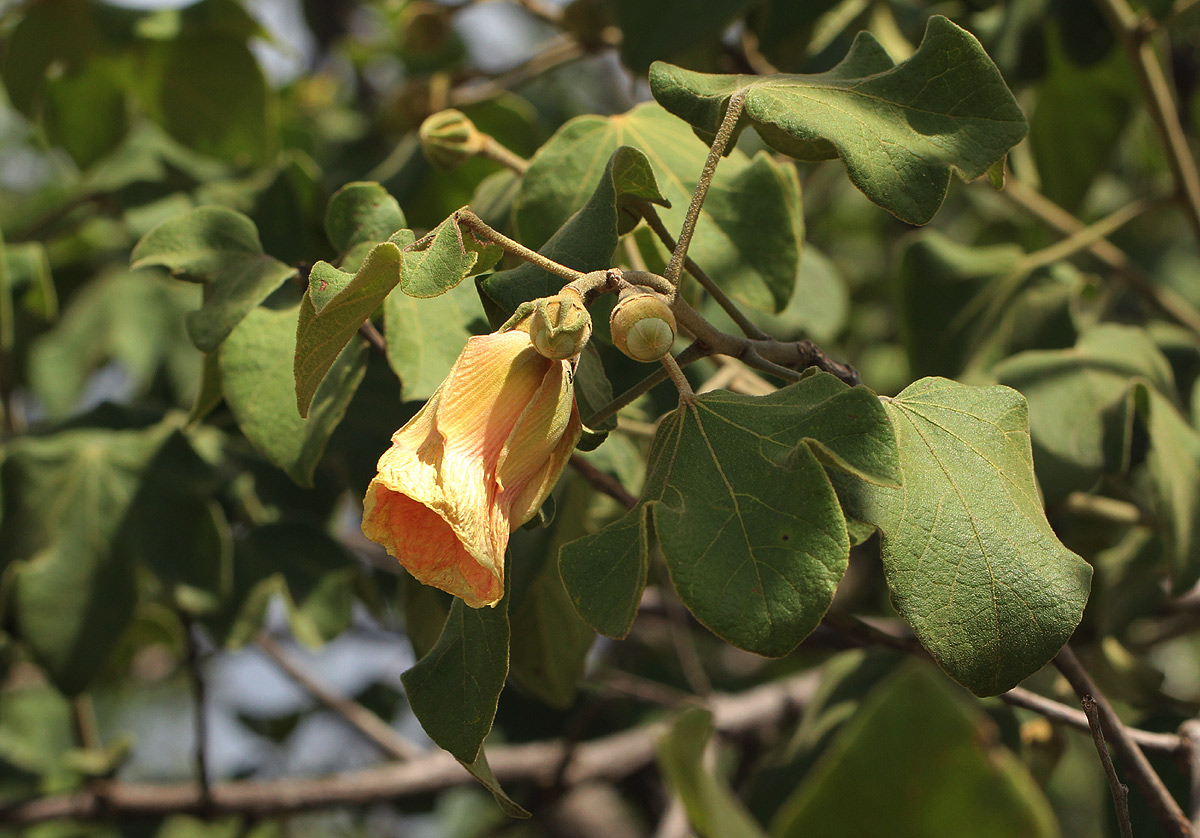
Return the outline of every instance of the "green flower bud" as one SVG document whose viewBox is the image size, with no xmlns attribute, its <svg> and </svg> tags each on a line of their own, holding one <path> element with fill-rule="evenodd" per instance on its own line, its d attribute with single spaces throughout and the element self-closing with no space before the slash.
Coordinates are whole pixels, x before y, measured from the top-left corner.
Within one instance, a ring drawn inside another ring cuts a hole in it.
<svg viewBox="0 0 1200 838">
<path fill-rule="evenodd" d="M 534 301 L 532 309 L 527 321 L 527 329 L 536 350 L 545 357 L 556 360 L 563 360 L 577 356 L 583 349 L 592 334 L 591 318 L 578 293 L 568 289 L 558 295 Z"/>
<path fill-rule="evenodd" d="M 644 291 L 625 292 L 614 308 L 610 320 L 611 333 L 614 345 L 623 353 L 637 361 L 646 362 L 657 361 L 670 351 L 676 335 L 676 320 L 670 308 L 662 297 L 655 293 Z"/>
<path fill-rule="evenodd" d="M 438 112 L 425 119 L 419 130 L 419 134 L 424 152 L 431 162 L 442 168 L 452 168 L 461 164 L 480 152 L 484 145 L 486 139 L 469 118 L 459 111 L 451 109 Z"/>
</svg>

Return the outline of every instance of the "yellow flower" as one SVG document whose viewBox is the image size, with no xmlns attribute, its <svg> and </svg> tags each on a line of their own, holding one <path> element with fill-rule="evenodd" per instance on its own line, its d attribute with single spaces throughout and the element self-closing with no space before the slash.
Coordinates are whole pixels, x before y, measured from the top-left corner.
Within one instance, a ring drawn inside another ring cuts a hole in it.
<svg viewBox="0 0 1200 838">
<path fill-rule="evenodd" d="M 386 548 L 417 580 L 460 597 L 471 607 L 494 606 L 504 595 L 504 556 L 511 531 L 534 516 L 555 484 L 581 434 L 581 423 L 573 394 L 573 360 L 550 360 L 537 352 L 528 332 L 520 327 L 470 339 L 444 382 L 417 415 L 393 435 L 391 448 L 382 455 L 364 501 L 363 533 Z"/>
</svg>

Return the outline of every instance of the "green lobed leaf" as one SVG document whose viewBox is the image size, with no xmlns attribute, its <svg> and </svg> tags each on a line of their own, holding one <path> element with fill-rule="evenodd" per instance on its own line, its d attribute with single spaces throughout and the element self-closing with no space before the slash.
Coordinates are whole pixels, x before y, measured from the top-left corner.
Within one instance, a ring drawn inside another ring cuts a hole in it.
<svg viewBox="0 0 1200 838">
<path fill-rule="evenodd" d="M 685 123 L 650 101 L 614 117 L 580 116 L 565 124 L 533 157 L 514 205 L 514 222 L 519 240 L 537 249 L 576 211 L 585 204 L 608 156 L 624 145 L 636 148 L 646 156 L 648 167 L 637 166 L 638 177 L 647 184 L 641 191 L 649 199 L 660 193 L 670 205 L 659 212 L 668 228 L 678 234 L 708 153 Z M 702 210 L 689 255 L 739 301 L 760 309 L 778 311 L 786 305 L 795 286 L 803 235 L 803 217 L 794 172 L 761 154 L 753 158 L 735 149 L 718 167 Z M 618 232 L 627 232 L 640 217 L 622 212 Z"/>
<path fill-rule="evenodd" d="M 85 428 L 66 430 L 44 436 L 26 436 L 10 442 L 0 476 L 4 505 L 0 531 L 0 565 L 15 567 L 11 618 L 17 632 L 55 685 L 66 694 L 76 694 L 88 686 L 128 625 L 136 602 L 135 569 L 131 555 L 115 547 L 115 540 L 141 483 L 143 472 L 172 429 L 170 422 L 142 429 L 124 430 Z"/>
<path fill-rule="evenodd" d="M 706 765 L 704 754 L 714 729 L 712 712 L 699 707 L 690 707 L 677 714 L 670 728 L 658 741 L 658 761 L 668 786 L 682 802 L 690 824 L 701 838 L 765 838 L 766 834 L 725 782 L 717 778 Z"/>
<path fill-rule="evenodd" d="M 1052 809 L 1018 758 L 999 743 L 995 725 L 942 679 L 925 667 L 909 665 L 892 675 L 874 689 L 775 817 L 771 827 L 772 838 L 795 838 L 812 835 L 834 838 L 882 835 L 904 838 L 931 836 L 969 835 L 981 838 L 1058 838 L 1058 830 Z"/>
<path fill-rule="evenodd" d="M 264 253 L 254 223 L 242 214 L 223 207 L 205 206 L 164 221 L 148 232 L 135 246 L 131 255 L 131 267 L 163 266 L 178 278 L 206 284 L 205 300 L 201 308 L 187 316 L 188 333 L 197 347 L 206 352 L 214 351 L 244 317 L 284 282 L 296 274 L 296 270 Z"/>
<path fill-rule="evenodd" d="M 401 677 L 411 709 L 433 741 L 465 764 L 474 764 L 481 752 L 482 743 L 491 729 L 499 698 L 509 669 L 509 635 L 508 594 L 493 608 L 470 609 L 455 597 L 440 637 L 431 651 Z"/>
<path fill-rule="evenodd" d="M 281 310 L 257 309 L 249 313 L 221 346 L 219 352 L 220 374 L 226 402 L 247 439 L 272 463 L 285 471 L 299 485 L 308 486 L 330 436 L 342 417 L 365 372 L 365 342 L 358 341 L 342 350 L 331 366 L 331 372 L 317 387 L 307 417 L 302 417 L 296 410 L 292 360 L 296 352 L 296 307 Z"/>
<path fill-rule="evenodd" d="M 703 136 L 714 136 L 731 95 L 740 90 L 747 90 L 743 117 L 772 148 L 802 160 L 820 160 L 841 156 L 851 181 L 872 201 L 908 223 L 923 224 L 931 219 L 944 200 L 952 170 L 969 180 L 981 176 L 1027 134 L 1026 121 L 1001 75 L 973 35 L 941 16 L 932 16 L 917 52 L 896 66 L 871 34 L 860 33 L 844 60 L 825 74 L 776 76 L 706 75 L 659 62 L 649 68 L 652 94 L 666 109 L 688 121 Z"/>
<path fill-rule="evenodd" d="M 429 398 L 445 378 L 469 337 L 489 331 L 486 316 L 474 284 L 464 283 L 437 297 L 420 299 L 401 293 L 390 294 L 384 301 L 384 320 L 388 362 L 401 381 L 402 400 L 407 401 L 425 400 Z"/>
<path fill-rule="evenodd" d="M 823 464 L 851 473 L 860 479 L 894 485 L 898 474 L 894 436 L 886 414 L 874 394 L 864 388 L 851 388 L 826 373 L 818 373 L 768 396 L 750 397 L 719 391 L 701 395 L 663 418 L 651 449 L 646 486 L 638 507 L 599 532 L 564 546 L 559 558 L 563 580 L 580 614 L 602 633 L 622 637 L 632 622 L 648 568 L 651 526 L 680 597 L 700 622 L 734 646 L 772 657 L 788 653 L 819 623 L 845 570 L 849 549 L 846 523 Z"/>
<path fill-rule="evenodd" d="M 329 200 L 324 219 L 326 234 L 330 242 L 338 252 L 347 253 L 357 245 L 384 241 L 406 226 L 405 217 L 397 201 L 380 184 L 372 182 L 352 182 L 338 189 Z"/>
<path fill-rule="evenodd" d="M 1025 399 L 1007 386 L 971 387 L 943 379 L 925 378 L 885 403 L 898 437 L 902 488 L 894 489 L 860 482 L 847 513 L 882 530 L 881 554 L 894 605 L 941 667 L 955 680 L 979 695 L 995 695 L 1008 689 L 1044 665 L 1060 650 L 1078 624 L 1089 593 L 1091 567 L 1061 544 L 1047 522 L 1035 484 Z"/>
<path fill-rule="evenodd" d="M 1154 497 L 1159 517 L 1163 523 L 1164 537 L 1170 562 L 1173 590 L 1178 593 L 1187 592 L 1200 578 L 1200 433 L 1190 425 L 1174 404 L 1153 386 L 1143 381 L 1138 381 L 1132 386 L 1131 399 L 1139 415 L 1146 424 L 1150 441 L 1147 463 L 1154 489 Z"/>
<path fill-rule="evenodd" d="M 585 203 L 562 223 L 544 244 L 534 246 L 539 253 L 555 261 L 585 273 L 610 267 L 620 232 L 627 223 L 622 221 L 621 203 L 634 199 L 659 203 L 653 170 L 646 156 L 638 150 L 625 145 L 613 151 L 592 193 Z M 557 293 L 565 283 L 563 279 L 529 263 L 524 263 L 516 268 L 481 277 L 477 282 L 493 325 L 501 323 L 523 302 Z"/>
<path fill-rule="evenodd" d="M 425 298 L 438 296 L 454 288 L 465 279 L 488 270 L 499 260 L 503 253 L 499 246 L 476 238 L 472 232 L 459 226 L 455 213 L 414 245 L 405 248 L 403 270 L 400 280 L 401 289 L 412 297 Z"/>
<path fill-rule="evenodd" d="M 295 331 L 295 350 L 292 359 L 295 405 L 300 417 L 308 417 L 315 396 L 333 365 L 362 325 L 399 281 L 402 257 L 400 245 L 389 240 L 373 247 L 354 274 L 342 271 L 325 262 L 317 262 L 310 271 L 308 289 L 301 301 Z"/>
<path fill-rule="evenodd" d="M 1160 393 L 1174 393 L 1173 373 L 1169 364 L 1144 329 L 1116 324 L 1100 324 L 1085 331 L 1072 349 L 1020 352 L 995 367 L 997 381 L 1020 391 L 1027 400 L 1035 466 L 1047 503 L 1056 503 L 1073 491 L 1088 491 L 1105 474 L 1114 474 L 1126 468 L 1127 398 L 1135 379 L 1143 379 Z"/>
</svg>

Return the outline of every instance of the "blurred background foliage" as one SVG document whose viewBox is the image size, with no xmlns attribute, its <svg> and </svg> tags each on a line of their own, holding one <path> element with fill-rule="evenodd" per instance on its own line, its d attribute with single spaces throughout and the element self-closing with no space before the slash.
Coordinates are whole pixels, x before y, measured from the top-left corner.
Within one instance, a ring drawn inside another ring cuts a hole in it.
<svg viewBox="0 0 1200 838">
<path fill-rule="evenodd" d="M 325 233 L 325 204 L 348 181 L 379 181 L 420 236 L 465 203 L 500 230 L 512 233 L 517 177 L 489 159 L 439 171 L 423 155 L 415 130 L 427 115 L 454 106 L 511 151 L 528 158 L 573 116 L 621 114 L 650 98 L 644 73 L 654 59 L 708 72 L 823 72 L 844 55 L 857 31 L 869 29 L 898 61 L 911 54 L 931 13 L 945 14 L 980 38 L 1030 118 L 1030 137 L 1012 153 L 1009 189 L 955 182 L 935 222 L 918 230 L 867 202 L 837 162 L 786 165 L 801 185 L 805 242 L 791 305 L 752 316 L 779 339 L 812 337 L 883 395 L 928 374 L 1014 385 L 1029 397 L 1039 478 L 1058 535 L 1097 568 L 1093 597 L 1076 642 L 1105 688 L 1142 728 L 1171 730 L 1200 710 L 1196 595 L 1162 584 L 1172 564 L 1195 569 L 1200 517 L 1200 330 L 1200 261 L 1133 68 L 1097 6 L 1087 0 L 815 0 L 597 0 L 502 2 L 203 0 L 189 4 L 41 0 L 0 6 L 0 404 L 4 425 L 0 554 L 0 832 L 9 835 L 573 835 L 546 812 L 555 790 L 509 789 L 539 817 L 514 824 L 476 787 L 279 818 L 173 816 L 114 822 L 4 826 L 4 805 L 106 779 L 172 781 L 196 776 L 194 698 L 207 709 L 206 767 L 213 779 L 286 777 L 350 770 L 377 763 L 377 750 L 290 679 L 266 650 L 279 648 L 409 738 L 424 741 L 400 691 L 399 675 L 436 640 L 448 598 L 415 584 L 357 531 L 360 499 L 380 451 L 445 372 L 466 335 L 489 328 L 474 296 L 439 303 L 448 334 L 428 339 L 442 356 L 401 382 L 384 357 L 363 350 L 309 420 L 282 417 L 290 386 L 296 303 L 311 263 L 338 255 Z M 1107 792 L 1087 735 L 1060 730 L 993 700 L 979 702 L 897 651 L 852 649 L 845 635 L 824 627 L 783 660 L 755 659 L 694 628 L 695 659 L 680 655 L 674 609 L 649 605 L 627 642 L 597 642 L 561 597 L 556 547 L 614 518 L 619 506 L 570 471 L 558 490 L 555 522 L 514 538 L 512 688 L 503 693 L 493 742 L 600 736 L 661 715 L 660 704 L 697 689 L 695 671 L 729 693 L 812 669 L 821 682 L 802 712 L 702 777 L 696 771 L 705 723 L 685 715 L 662 747 L 662 770 L 631 773 L 605 799 L 635 836 L 651 834 L 669 796 L 717 802 L 707 835 L 752 834 L 740 806 L 774 835 L 1115 835 Z M 249 216 L 258 232 L 222 270 L 273 270 L 278 285 L 228 342 L 243 341 L 229 364 L 199 350 L 193 311 L 210 290 L 157 267 L 129 267 L 133 245 L 156 225 L 190 208 L 217 205 Z M 1188 1 L 1148 0 L 1189 142 L 1200 127 L 1200 15 Z M 637 493 L 652 421 L 671 405 L 671 393 L 654 391 L 587 461 Z M 872 539 L 855 551 L 834 610 L 892 619 Z M 1113 250 L 1039 259 L 1061 236 L 1145 200 L 1110 231 Z M 654 267 L 663 256 L 642 228 L 622 246 Z M 618 393 L 642 374 L 612 354 L 608 371 Z M 1031 686 L 1071 702 L 1061 683 L 1045 672 Z M 696 383 L 727 373 L 708 361 L 695 367 Z M 1135 827 L 1156 829 L 1135 795 Z M 1183 788 L 1185 776 L 1164 761 L 1167 784 Z M 762 142 L 746 131 L 738 148 L 753 154 Z M 412 323 L 421 310 L 386 314 Z"/>
</svg>

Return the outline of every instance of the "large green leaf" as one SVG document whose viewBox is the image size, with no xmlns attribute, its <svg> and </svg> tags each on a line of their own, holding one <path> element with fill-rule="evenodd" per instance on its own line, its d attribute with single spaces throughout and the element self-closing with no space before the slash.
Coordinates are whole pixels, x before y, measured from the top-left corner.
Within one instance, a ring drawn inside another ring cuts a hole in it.
<svg viewBox="0 0 1200 838">
<path fill-rule="evenodd" d="M 513 208 L 517 237 L 528 246 L 538 249 L 587 201 L 608 157 L 623 144 L 643 152 L 670 207 L 660 212 L 668 228 L 679 231 L 708 153 L 685 123 L 650 101 L 614 117 L 580 116 L 567 123 L 534 155 Z M 785 306 L 795 286 L 804 227 L 797 190 L 789 181 L 795 174 L 763 154 L 752 158 L 736 149 L 718 168 L 705 202 L 689 254 L 736 299 L 756 308 L 777 311 Z M 635 218 L 622 220 L 621 233 Z"/>
<path fill-rule="evenodd" d="M 670 729 L 658 742 L 658 761 L 667 784 L 682 802 L 690 824 L 702 838 L 765 838 L 765 833 L 730 788 L 707 767 L 704 754 L 714 729 L 712 713 L 700 707 L 692 707 L 682 711 L 675 719 Z"/>
<path fill-rule="evenodd" d="M 294 368 L 297 404 L 302 415 L 306 415 L 311 398 L 338 354 L 362 324 L 399 283 L 404 293 L 414 297 L 429 298 L 440 296 L 453 289 L 468 277 L 489 269 L 503 253 L 498 246 L 477 240 L 470 232 L 460 229 L 456 215 L 451 215 L 428 236 L 415 243 L 410 230 L 397 231 L 389 240 L 373 247 L 353 275 L 323 262 L 316 263 L 310 275 L 309 288 L 301 304 Z"/>
<path fill-rule="evenodd" d="M 403 293 L 392 293 L 384 300 L 384 317 L 388 361 L 400 380 L 403 401 L 425 400 L 430 397 L 448 373 L 466 342 L 472 335 L 487 332 L 487 319 L 476 288 L 471 284 L 464 283 L 441 295 L 426 299 L 415 298 Z"/>
<path fill-rule="evenodd" d="M 332 195 L 327 206 L 324 222 L 327 237 L 336 250 L 345 254 L 360 244 L 382 242 L 406 226 L 405 217 L 397 201 L 380 184 L 372 182 L 353 182 L 343 186 Z"/>
<path fill-rule="evenodd" d="M 271 105 L 271 94 L 259 64 L 242 33 L 211 32 L 183 33 L 178 37 L 153 43 L 145 52 L 146 65 L 139 80 L 139 92 L 145 110 L 164 130 L 181 143 L 204 154 L 219 157 L 239 164 L 260 163 L 266 160 L 277 145 L 275 112 Z"/>
<path fill-rule="evenodd" d="M 828 72 L 812 75 L 741 76 L 700 74 L 659 62 L 649 69 L 652 94 L 668 110 L 684 118 L 703 135 L 715 134 L 730 98 L 738 90 L 747 90 L 744 117 L 772 148 L 802 160 L 821 160 L 841 156 L 851 180 L 868 198 L 906 222 L 922 225 L 931 219 L 943 201 L 953 170 L 968 180 L 981 176 L 1027 134 L 1026 121 L 1000 74 L 975 37 L 942 16 L 932 16 L 917 52 L 897 66 L 871 34 L 860 33 L 844 60 Z"/>
<path fill-rule="evenodd" d="M 178 278 L 206 284 L 203 307 L 188 316 L 188 332 L 197 347 L 206 352 L 215 350 L 246 315 L 284 282 L 296 274 L 296 270 L 264 253 L 255 224 L 244 215 L 224 207 L 205 206 L 164 221 L 144 235 L 131 253 L 132 267 L 163 266 Z"/>
<path fill-rule="evenodd" d="M 681 598 L 701 623 L 732 644 L 770 657 L 788 653 L 819 623 L 845 570 L 849 547 L 845 519 L 822 464 L 856 475 L 860 479 L 894 484 L 898 474 L 895 441 L 886 413 L 870 390 L 848 387 L 828 374 L 820 373 L 765 397 L 747 397 L 720 391 L 705 394 L 681 406 L 662 421 L 651 450 L 646 488 L 638 507 L 599 532 L 566 545 L 559 556 L 564 583 L 582 616 L 603 633 L 622 636 L 634 617 L 649 560 L 650 524 Z"/>
<path fill-rule="evenodd" d="M 1135 379 L 1143 379 L 1161 394 L 1174 392 L 1172 368 L 1144 329 L 1114 324 L 1102 324 L 1085 331 L 1073 349 L 1024 352 L 1007 359 L 994 369 L 999 382 L 1021 391 L 1028 401 L 1034 460 L 1047 503 L 1057 503 L 1072 491 L 1087 491 L 1105 474 L 1117 473 L 1126 466 L 1127 396 Z"/>
<path fill-rule="evenodd" d="M 410 707 L 434 742 L 465 764 L 474 764 L 481 752 L 482 744 L 492 726 L 498 702 L 509 669 L 508 595 L 496 607 L 468 608 L 459 598 L 454 600 L 441 635 L 432 650 L 401 677 Z"/>
<path fill-rule="evenodd" d="M 590 197 L 562 223 L 544 244 L 534 246 L 540 254 L 583 273 L 612 267 L 612 256 L 617 244 L 619 234 L 628 228 L 632 220 L 620 207 L 633 199 L 662 203 L 652 166 L 642 151 L 623 145 L 611 153 Z M 502 322 L 523 302 L 555 294 L 564 284 L 564 279 L 526 262 L 516 268 L 483 277 L 478 281 L 492 323 Z"/>
<path fill-rule="evenodd" d="M 295 354 L 297 309 L 293 307 L 284 310 L 256 309 L 248 314 L 221 346 L 219 352 L 220 372 L 225 399 L 242 431 L 255 447 L 300 485 L 312 486 L 312 476 L 330 436 L 342 417 L 365 372 L 365 343 L 360 340 L 343 349 L 318 387 L 307 417 L 301 417 L 296 408 L 292 358 Z"/>
<path fill-rule="evenodd" d="M 1164 537 L 1171 566 L 1173 587 L 1178 594 L 1187 591 L 1200 579 L 1200 433 L 1190 425 L 1175 405 L 1158 390 L 1146 383 L 1139 381 L 1133 386 L 1132 399 L 1148 430 L 1150 441 L 1147 462 L 1154 489 L 1154 498 L 1164 530 Z"/>
<path fill-rule="evenodd" d="M 398 243 L 387 241 L 374 246 L 353 275 L 324 262 L 315 263 L 309 275 L 309 286 L 300 304 L 296 327 L 293 369 L 295 404 L 300 416 L 307 417 L 314 397 L 332 366 L 362 325 L 399 281 L 402 256 Z M 407 241 L 411 243 L 411 232 L 402 231 Z"/>
<path fill-rule="evenodd" d="M 971 387 L 943 379 L 925 378 L 885 403 L 897 431 L 903 483 L 898 490 L 860 482 L 857 500 L 846 511 L 882 530 L 882 559 L 895 606 L 939 664 L 951 677 L 981 696 L 1002 693 L 1044 665 L 1063 646 L 1078 624 L 1089 592 L 1091 567 L 1060 543 L 1045 518 L 1034 477 L 1025 400 L 1009 387 Z"/>
<path fill-rule="evenodd" d="M 172 428 L 167 423 L 133 431 L 83 428 L 15 440 L 10 444 L 0 477 L 5 510 L 0 528 L 0 565 L 17 563 L 12 605 L 16 631 L 58 688 L 71 695 L 87 688 L 130 621 L 136 599 L 135 568 L 130 555 L 113 544 L 141 483 L 142 474 Z"/>
<path fill-rule="evenodd" d="M 30 347 L 28 363 L 29 385 L 51 415 L 62 415 L 75 409 L 92 375 L 114 361 L 120 365 L 134 393 L 145 391 L 164 371 L 183 402 L 190 400 L 201 356 L 184 334 L 186 315 L 200 297 L 196 288 L 167 281 L 163 276 L 117 269 L 99 274 L 72 296 L 65 312 L 53 329 L 40 335 Z"/>
<path fill-rule="evenodd" d="M 855 838 L 883 834 L 895 838 L 965 835 L 981 838 L 1058 838 L 1058 828 L 1050 806 L 1018 758 L 999 743 L 996 727 L 980 710 L 929 669 L 912 665 L 894 674 L 872 692 L 775 817 L 770 833 L 776 838 L 798 838 L 818 835 L 824 838 Z"/>
</svg>

